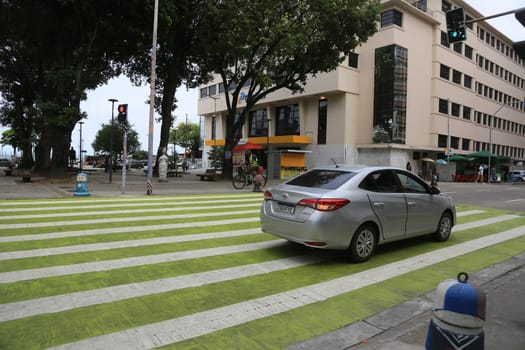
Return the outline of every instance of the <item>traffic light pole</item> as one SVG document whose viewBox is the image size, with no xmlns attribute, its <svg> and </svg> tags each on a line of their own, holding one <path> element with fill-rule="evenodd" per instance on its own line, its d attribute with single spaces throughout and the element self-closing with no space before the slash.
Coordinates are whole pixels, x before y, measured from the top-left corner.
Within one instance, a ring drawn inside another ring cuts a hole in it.
<svg viewBox="0 0 525 350">
<path fill-rule="evenodd" d="M 478 22 L 483 20 L 487 20 L 503 16 L 510 14 L 517 13 L 521 13 L 519 12 L 525 11 L 525 7 L 522 8 L 513 10 L 512 10 L 497 14 L 489 16 L 479 18 L 475 19 L 468 20 L 464 22 L 466 24 Z"/>
</svg>

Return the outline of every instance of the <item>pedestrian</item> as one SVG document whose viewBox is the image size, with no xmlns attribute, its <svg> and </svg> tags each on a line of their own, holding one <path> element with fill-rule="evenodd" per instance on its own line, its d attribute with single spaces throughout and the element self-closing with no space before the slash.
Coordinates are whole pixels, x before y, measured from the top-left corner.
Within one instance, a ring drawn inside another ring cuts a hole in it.
<svg viewBox="0 0 525 350">
<path fill-rule="evenodd" d="M 484 170 L 484 165 L 481 163 L 479 167 L 478 176 L 479 176 L 479 180 L 482 184 L 484 182 L 483 180 L 484 174 L 483 176 Z"/>
<path fill-rule="evenodd" d="M 406 166 L 406 170 L 412 172 L 412 167 L 410 162 L 407 162 Z"/>
<path fill-rule="evenodd" d="M 72 169 L 76 160 L 76 152 L 74 148 L 72 147 L 71 147 L 68 154 L 69 162 L 70 169 L 71 167 Z"/>
</svg>

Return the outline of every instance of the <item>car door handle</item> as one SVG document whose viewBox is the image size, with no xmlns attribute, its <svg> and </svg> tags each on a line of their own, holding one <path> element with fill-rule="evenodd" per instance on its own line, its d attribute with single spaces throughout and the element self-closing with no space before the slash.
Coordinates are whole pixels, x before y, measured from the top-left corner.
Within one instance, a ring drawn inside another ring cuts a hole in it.
<svg viewBox="0 0 525 350">
<path fill-rule="evenodd" d="M 407 203 L 409 207 L 413 207 L 416 206 L 416 202 L 411 201 L 407 201 L 409 202 Z"/>
<path fill-rule="evenodd" d="M 384 203 L 382 202 L 375 202 L 374 201 L 373 206 L 378 208 L 382 208 L 384 207 Z"/>
</svg>

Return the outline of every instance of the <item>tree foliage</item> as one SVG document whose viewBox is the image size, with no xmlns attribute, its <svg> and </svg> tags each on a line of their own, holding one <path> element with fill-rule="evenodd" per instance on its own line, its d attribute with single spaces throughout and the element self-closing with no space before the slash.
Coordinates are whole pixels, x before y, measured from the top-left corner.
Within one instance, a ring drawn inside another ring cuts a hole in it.
<svg viewBox="0 0 525 350">
<path fill-rule="evenodd" d="M 35 166 L 37 171 L 52 170 L 56 172 L 67 168 L 67 151 L 70 145 L 72 132 L 77 122 L 86 117 L 80 110 L 80 101 L 86 98 L 85 91 L 99 86 L 119 73 L 117 62 L 124 56 L 129 56 L 134 33 L 121 19 L 128 14 L 133 19 L 131 8 L 136 12 L 140 3 L 136 0 L 129 1 L 117 0 L 50 0 L 46 1 L 30 0 L 5 0 L 0 3 L 0 90 L 4 99 L 1 124 L 10 125 L 15 131 L 24 153 L 23 166 L 30 167 L 34 164 L 31 156 L 32 144 L 35 144 Z M 128 40 L 122 40 L 124 32 Z"/>
<path fill-rule="evenodd" d="M 225 100 L 228 111 L 225 140 L 225 152 L 229 152 L 239 141 L 239 131 L 245 123 L 247 114 L 257 102 L 269 94 L 283 88 L 296 92 L 302 91 L 308 78 L 314 76 L 318 73 L 334 70 L 345 58 L 345 54 L 351 51 L 376 31 L 379 12 L 379 2 L 371 0 L 306 0 L 302 1 L 262 0 L 248 1 L 238 0 L 208 2 L 206 22 L 210 29 L 201 39 L 200 43 L 207 48 L 203 63 L 207 68 L 220 76 L 225 88 Z M 224 167 L 226 174 L 230 174 L 231 163 L 225 160 Z M 239 105 L 241 90 L 245 93 L 243 105 Z"/>
<path fill-rule="evenodd" d="M 95 139 L 91 145 L 94 151 L 99 155 L 109 155 L 111 150 L 111 138 L 113 138 L 113 154 L 123 154 L 123 131 L 121 127 L 115 123 L 112 128 L 111 124 L 102 124 L 101 129 L 97 133 Z M 140 149 L 140 144 L 137 132 L 130 127 L 127 132 L 127 153 L 132 154 Z M 111 134 L 113 129 L 113 137 Z"/>
</svg>

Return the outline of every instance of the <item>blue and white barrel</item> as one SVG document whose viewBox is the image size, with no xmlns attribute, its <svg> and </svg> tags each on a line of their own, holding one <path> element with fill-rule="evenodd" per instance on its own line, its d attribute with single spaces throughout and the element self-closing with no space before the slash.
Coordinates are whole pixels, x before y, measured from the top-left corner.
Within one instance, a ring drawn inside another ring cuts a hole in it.
<svg viewBox="0 0 525 350">
<path fill-rule="evenodd" d="M 73 194 L 75 196 L 90 196 L 88 181 L 87 174 L 83 173 L 78 173 L 77 175 L 75 191 Z"/>
<path fill-rule="evenodd" d="M 439 284 L 437 289 L 434 303 L 434 307 L 426 341 L 426 350 L 433 350 L 458 349 L 465 350 L 479 350 L 484 349 L 484 327 L 486 311 L 486 297 L 484 292 L 473 286 L 467 283 L 468 275 L 464 272 L 460 272 L 458 276 L 457 280 L 446 280 Z"/>
</svg>

